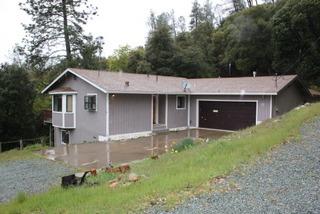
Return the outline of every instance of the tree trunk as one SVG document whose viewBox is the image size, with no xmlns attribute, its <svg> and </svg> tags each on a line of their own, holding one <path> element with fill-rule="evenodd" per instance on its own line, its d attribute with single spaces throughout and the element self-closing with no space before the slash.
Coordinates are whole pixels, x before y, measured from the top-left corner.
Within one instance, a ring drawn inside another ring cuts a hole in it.
<svg viewBox="0 0 320 214">
<path fill-rule="evenodd" d="M 62 0 L 63 14 L 63 23 L 64 35 L 65 43 L 66 53 L 67 63 L 70 64 L 72 58 L 71 53 L 70 41 L 68 27 L 67 13 L 66 4 L 66 0 Z"/>
</svg>

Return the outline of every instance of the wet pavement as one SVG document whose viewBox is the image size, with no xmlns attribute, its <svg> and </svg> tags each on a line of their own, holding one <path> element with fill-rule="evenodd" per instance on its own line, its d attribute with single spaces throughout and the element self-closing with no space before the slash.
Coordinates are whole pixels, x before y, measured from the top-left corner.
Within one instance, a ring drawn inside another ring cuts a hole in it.
<svg viewBox="0 0 320 214">
<path fill-rule="evenodd" d="M 116 164 L 127 163 L 133 161 L 140 160 L 155 155 L 160 155 L 171 150 L 172 142 L 178 142 L 183 139 L 189 137 L 193 138 L 212 139 L 216 139 L 227 134 L 226 132 L 217 131 L 200 129 L 190 129 L 192 130 L 187 130 L 172 132 L 161 133 L 154 135 L 134 139 L 115 141 L 108 141 L 108 143 L 102 143 L 98 142 L 94 143 L 88 143 L 64 145 L 60 145 L 50 149 L 42 151 L 42 154 L 49 159 L 62 161 L 72 166 L 85 169 L 106 167 L 109 163 Z"/>
</svg>

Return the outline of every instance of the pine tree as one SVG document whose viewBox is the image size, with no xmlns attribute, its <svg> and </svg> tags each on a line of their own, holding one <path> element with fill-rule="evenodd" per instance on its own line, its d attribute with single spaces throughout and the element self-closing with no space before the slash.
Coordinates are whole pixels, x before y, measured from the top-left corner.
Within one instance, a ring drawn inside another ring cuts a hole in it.
<svg viewBox="0 0 320 214">
<path fill-rule="evenodd" d="M 32 17 L 32 23 L 27 25 L 23 25 L 28 36 L 24 40 L 25 48 L 22 49 L 26 50 L 24 53 L 27 57 L 28 62 L 32 65 L 43 66 L 51 59 L 57 59 L 59 60 L 66 59 L 67 64 L 71 64 L 74 57 L 79 54 L 79 50 L 85 39 L 83 28 L 89 18 L 97 14 L 97 8 L 91 4 L 88 3 L 88 0 L 52 0 L 48 1 L 38 0 L 26 0 L 26 2 L 19 4 L 22 10 Z"/>
</svg>

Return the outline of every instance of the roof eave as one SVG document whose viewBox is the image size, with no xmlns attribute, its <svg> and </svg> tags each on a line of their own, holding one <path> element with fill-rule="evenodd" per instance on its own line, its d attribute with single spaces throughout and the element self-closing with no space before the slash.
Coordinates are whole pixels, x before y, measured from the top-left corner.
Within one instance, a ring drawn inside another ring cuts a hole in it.
<svg viewBox="0 0 320 214">
<path fill-rule="evenodd" d="M 67 73 L 69 72 L 70 73 L 76 76 L 93 86 L 104 93 L 107 93 L 107 91 L 101 87 L 87 79 L 80 75 L 68 68 L 69 69 L 67 69 L 51 82 L 46 88 L 41 91 L 42 94 L 46 93 L 54 84 L 55 83 Z"/>
</svg>

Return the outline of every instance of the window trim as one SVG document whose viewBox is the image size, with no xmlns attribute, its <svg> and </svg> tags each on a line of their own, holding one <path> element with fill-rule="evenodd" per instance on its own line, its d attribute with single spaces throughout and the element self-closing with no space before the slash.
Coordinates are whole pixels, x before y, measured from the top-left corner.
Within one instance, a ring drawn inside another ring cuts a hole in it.
<svg viewBox="0 0 320 214">
<path fill-rule="evenodd" d="M 84 97 L 84 101 L 83 99 L 84 103 L 83 102 L 84 105 L 84 106 L 83 106 L 85 111 L 92 112 L 97 112 L 98 110 L 98 94 L 96 93 L 87 93 Z M 85 109 L 85 99 L 86 96 L 95 96 L 96 100 L 96 106 L 95 110 Z"/>
<path fill-rule="evenodd" d="M 186 110 L 187 102 L 186 95 L 176 95 L 176 110 Z M 184 98 L 184 107 L 182 108 L 178 108 L 178 98 L 180 97 Z"/>
<path fill-rule="evenodd" d="M 57 113 L 63 113 L 63 95 L 61 94 L 54 94 L 56 95 L 52 95 L 52 112 Z M 55 96 L 60 96 L 61 98 L 61 111 L 59 111 L 55 110 Z"/>
</svg>

